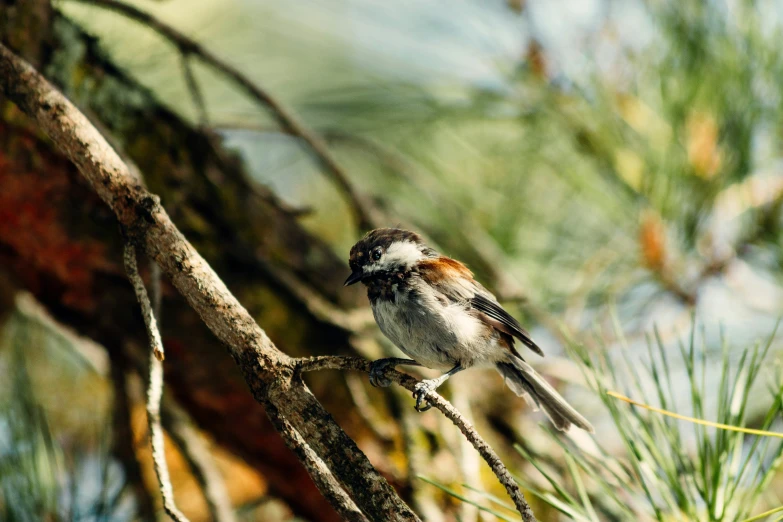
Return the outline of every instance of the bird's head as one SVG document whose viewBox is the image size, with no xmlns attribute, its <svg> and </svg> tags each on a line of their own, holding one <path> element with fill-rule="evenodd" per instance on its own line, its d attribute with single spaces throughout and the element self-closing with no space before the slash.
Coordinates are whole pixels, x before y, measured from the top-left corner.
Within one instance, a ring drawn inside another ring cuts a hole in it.
<svg viewBox="0 0 783 522">
<path fill-rule="evenodd" d="M 352 272 L 345 282 L 346 286 L 378 276 L 395 273 L 408 270 L 418 262 L 426 258 L 436 257 L 437 253 L 425 245 L 421 236 L 413 232 L 392 228 L 380 228 L 372 231 L 367 234 L 351 248 L 349 262 Z"/>
</svg>

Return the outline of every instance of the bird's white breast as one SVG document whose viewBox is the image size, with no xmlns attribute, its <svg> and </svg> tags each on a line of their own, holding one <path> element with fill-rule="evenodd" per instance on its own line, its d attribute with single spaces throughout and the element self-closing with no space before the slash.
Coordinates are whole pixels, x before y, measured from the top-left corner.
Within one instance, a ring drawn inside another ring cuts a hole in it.
<svg viewBox="0 0 783 522">
<path fill-rule="evenodd" d="M 466 303 L 456 303 L 440 298 L 428 284 L 419 280 L 412 280 L 408 283 L 410 291 L 402 291 L 396 286 L 394 300 L 378 299 L 372 303 L 373 314 L 382 332 L 407 355 L 430 368 L 449 369 L 459 363 L 464 367 L 493 362 L 503 356 L 503 349 L 498 347 L 490 330 L 469 309 Z"/>
</svg>

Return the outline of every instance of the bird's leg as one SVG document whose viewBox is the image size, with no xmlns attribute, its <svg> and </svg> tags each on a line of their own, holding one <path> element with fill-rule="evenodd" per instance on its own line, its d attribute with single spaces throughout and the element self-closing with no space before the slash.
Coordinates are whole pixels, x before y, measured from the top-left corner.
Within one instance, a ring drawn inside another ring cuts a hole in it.
<svg viewBox="0 0 783 522">
<path fill-rule="evenodd" d="M 384 358 L 372 362 L 370 368 L 369 377 L 371 385 L 375 387 L 386 387 L 391 386 L 392 382 L 391 380 L 384 376 L 385 370 L 390 367 L 395 367 L 399 365 L 404 365 L 423 366 L 418 362 L 412 359 L 396 358 Z"/>
<path fill-rule="evenodd" d="M 416 400 L 415 409 L 419 412 L 424 412 L 430 409 L 432 406 L 429 402 L 422 408 L 422 402 L 424 401 L 427 394 L 434 391 L 446 381 L 451 376 L 465 369 L 459 363 L 456 366 L 444 374 L 437 378 L 424 380 L 416 384 L 413 396 Z"/>
</svg>

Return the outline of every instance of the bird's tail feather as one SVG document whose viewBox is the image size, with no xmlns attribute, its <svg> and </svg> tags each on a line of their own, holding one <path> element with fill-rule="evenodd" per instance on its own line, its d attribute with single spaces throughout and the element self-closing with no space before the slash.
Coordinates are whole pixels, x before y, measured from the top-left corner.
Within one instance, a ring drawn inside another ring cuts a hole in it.
<svg viewBox="0 0 783 522">
<path fill-rule="evenodd" d="M 523 398 L 536 409 L 541 408 L 559 430 L 567 431 L 572 424 L 593 434 L 595 429 L 588 421 L 571 406 L 565 400 L 551 385 L 528 364 L 519 357 L 511 356 L 507 362 L 498 363 L 496 367 L 498 371 L 503 377 L 506 384 L 514 393 Z"/>
</svg>

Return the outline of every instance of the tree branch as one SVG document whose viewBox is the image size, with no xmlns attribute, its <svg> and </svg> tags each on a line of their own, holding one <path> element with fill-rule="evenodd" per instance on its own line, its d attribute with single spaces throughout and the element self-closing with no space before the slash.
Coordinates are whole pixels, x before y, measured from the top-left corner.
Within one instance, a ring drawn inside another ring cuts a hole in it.
<svg viewBox="0 0 783 522">
<path fill-rule="evenodd" d="M 343 520 L 350 522 L 368 522 L 367 518 L 360 510 L 339 484 L 326 464 L 313 450 L 299 431 L 285 417 L 281 415 L 278 409 L 273 407 L 267 407 L 267 413 L 275 425 L 280 427 L 279 432 L 288 445 L 292 448 L 305 467 L 320 491 L 328 498 L 338 498 L 343 509 L 338 510 Z"/>
<path fill-rule="evenodd" d="M 222 477 L 209 450 L 199 435 L 189 416 L 174 400 L 168 393 L 161 401 L 161 419 L 163 427 L 172 439 L 186 461 L 194 478 L 199 485 L 206 501 L 213 522 L 235 522 L 236 518 Z M 151 301 L 154 315 L 160 326 L 161 320 L 162 296 L 162 287 L 161 283 L 162 275 L 160 268 L 156 263 L 152 262 L 150 268 Z"/>
<path fill-rule="evenodd" d="M 163 391 L 163 369 L 162 365 L 163 355 L 162 343 L 150 301 L 142 280 L 138 272 L 135 247 L 127 243 L 125 248 L 124 257 L 125 268 L 129 279 L 133 286 L 138 300 L 140 304 L 150 342 L 150 365 L 146 407 L 154 467 L 158 480 L 164 509 L 175 522 L 189 522 L 182 512 L 178 509 L 174 500 L 173 491 L 165 455 L 164 434 L 161 423 L 160 408 Z"/>
<path fill-rule="evenodd" d="M 433 406 L 439 410 L 458 427 L 467 440 L 471 443 L 490 467 L 506 490 L 525 522 L 535 522 L 535 516 L 516 482 L 493 449 L 484 441 L 468 420 L 464 418 L 456 408 L 448 401 L 433 391 L 426 395 L 426 400 Z M 370 372 L 371 362 L 365 359 L 354 357 L 332 356 L 316 356 L 318 357 L 296 359 L 296 367 L 299 372 L 303 372 L 332 369 L 361 371 L 366 373 Z M 408 375 L 391 368 L 387 368 L 385 376 L 413 393 L 419 381 Z"/>
<path fill-rule="evenodd" d="M 282 128 L 287 132 L 298 136 L 308 145 L 308 149 L 331 177 L 349 202 L 359 228 L 369 230 L 383 221 L 382 217 L 370 200 L 355 190 L 346 173 L 330 152 L 326 143 L 318 134 L 310 129 L 302 122 L 278 100 L 243 74 L 197 42 L 149 14 L 132 6 L 116 0 L 73 0 L 110 10 L 143 24 L 174 44 L 183 55 L 199 57 L 205 63 L 221 73 L 249 96 L 272 114 Z"/>
<path fill-rule="evenodd" d="M 308 446 L 326 465 L 357 506 L 372 521 L 415 521 L 420 520 L 397 495 L 386 481 L 294 373 L 293 359 L 280 352 L 220 279 L 171 221 L 158 198 L 139 185 L 117 154 L 83 114 L 27 63 L 0 44 L 0 91 L 36 122 L 55 144 L 76 166 L 95 191 L 113 211 L 129 239 L 144 250 L 148 257 L 157 263 L 185 299 L 228 350 L 241 370 L 256 400 L 268 409 L 270 418 L 278 431 L 286 429 L 282 418 L 293 426 Z M 337 486 L 320 490 L 342 516 L 355 513 L 335 492 Z M 298 450 L 293 439 L 285 439 L 294 451 Z"/>
<path fill-rule="evenodd" d="M 205 99 L 203 93 L 194 73 L 192 64 L 190 60 L 190 55 L 186 53 L 180 53 L 180 59 L 184 77 L 193 102 L 199 124 L 202 127 L 206 127 L 209 122 Z"/>
</svg>

